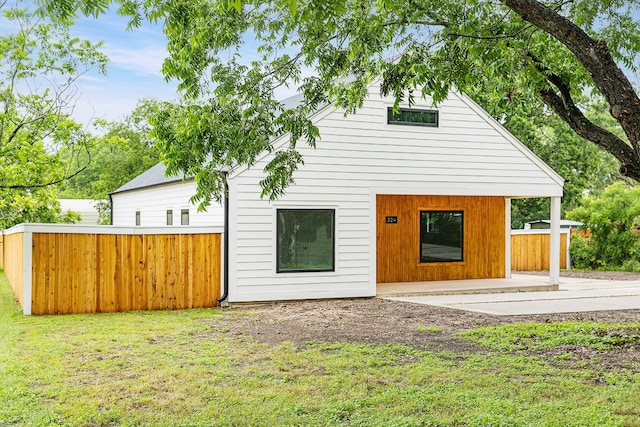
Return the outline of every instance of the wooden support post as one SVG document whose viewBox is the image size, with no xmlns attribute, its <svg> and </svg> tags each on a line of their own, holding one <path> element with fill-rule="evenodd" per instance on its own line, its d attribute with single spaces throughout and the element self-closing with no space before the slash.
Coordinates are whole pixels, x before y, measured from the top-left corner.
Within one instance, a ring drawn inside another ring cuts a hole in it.
<svg viewBox="0 0 640 427">
<path fill-rule="evenodd" d="M 551 197 L 550 216 L 551 223 L 550 236 L 550 258 L 549 262 L 550 270 L 550 285 L 559 285 L 560 263 L 560 209 L 561 197 Z"/>
<path fill-rule="evenodd" d="M 511 198 L 505 198 L 505 278 L 511 278 Z"/>
</svg>

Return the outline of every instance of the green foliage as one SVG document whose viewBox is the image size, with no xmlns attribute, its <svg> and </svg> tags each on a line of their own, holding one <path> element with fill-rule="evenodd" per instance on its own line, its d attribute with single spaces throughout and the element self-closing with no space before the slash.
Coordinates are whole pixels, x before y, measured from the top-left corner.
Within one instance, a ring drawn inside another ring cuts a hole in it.
<svg viewBox="0 0 640 427">
<path fill-rule="evenodd" d="M 364 2 L 360 0 L 329 0 L 321 2 L 290 0 L 259 1 L 253 0 L 40 0 L 44 12 L 69 20 L 77 11 L 97 16 L 110 4 L 118 4 L 120 13 L 130 16 L 132 26 L 144 19 L 163 20 L 169 54 L 162 67 L 166 78 L 177 79 L 186 99 L 182 105 L 165 105 L 157 118 L 155 132 L 169 170 L 199 177 L 196 199 L 204 203 L 223 197 L 225 174 L 220 172 L 233 165 L 253 165 L 261 153 L 274 151 L 273 141 L 290 132 L 291 144 L 276 154 L 264 172 L 263 195 L 273 199 L 281 195 L 302 160 L 296 149 L 298 140 L 314 145 L 319 135 L 307 116 L 329 101 L 351 113 L 360 108 L 372 82 L 379 81 L 383 92 L 410 103 L 417 97 L 429 96 L 438 104 L 450 90 L 461 90 L 471 94 L 496 117 L 515 130 L 520 125 L 505 119 L 532 112 L 539 116 L 541 93 L 549 90 L 578 105 L 586 93 L 597 94 L 598 81 L 562 42 L 522 19 L 502 2 L 484 0 L 411 1 L 383 0 Z M 564 3 L 549 0 L 540 2 L 548 6 L 610 48 L 613 58 L 635 72 L 640 43 L 633 17 L 637 2 L 580 0 Z M 568 207 L 589 184 L 592 169 L 603 168 L 596 181 L 607 181 L 611 162 L 583 144 L 575 142 L 572 132 L 549 121 L 540 129 L 533 129 L 531 144 L 570 180 L 567 191 Z M 305 95 L 299 105 L 285 107 L 275 99 L 279 88 L 285 87 Z M 545 131 L 553 128 L 553 135 L 545 135 Z"/>
<path fill-rule="evenodd" d="M 515 109 L 504 114 L 504 124 L 514 135 L 565 179 L 565 183 L 562 204 L 562 215 L 578 206 L 584 193 L 597 193 L 619 178 L 617 163 L 612 156 L 576 135 L 564 122 L 557 117 L 549 114 L 538 104 Z M 543 219 L 549 219 L 549 198 L 537 199 L 517 199 L 512 201 L 512 228 L 519 229 L 528 221 Z M 592 121 L 600 123 L 602 127 L 613 131 L 617 129 L 612 118 L 607 115 L 604 102 L 597 100 L 586 104 L 586 114 Z"/>
<path fill-rule="evenodd" d="M 156 101 L 148 100 L 143 100 L 138 105 L 123 121 L 105 124 L 106 132 L 102 138 L 88 151 L 81 153 L 77 153 L 70 150 L 62 150 L 61 155 L 67 162 L 76 167 L 87 165 L 81 172 L 63 183 L 60 194 L 61 198 L 89 198 L 97 200 L 106 199 L 107 195 L 160 161 L 160 156 L 150 135 L 151 131 L 149 120 L 158 110 L 159 105 Z M 106 210 L 103 215 L 109 216 Z"/>
<path fill-rule="evenodd" d="M 592 195 L 584 197 L 579 207 L 567 213 L 568 218 L 583 222 L 585 230 L 590 230 L 591 236 L 583 238 L 575 238 L 572 242 L 570 251 L 575 267 L 580 268 L 627 268 L 635 270 L 640 259 L 640 187 L 627 184 L 623 182 L 618 182 L 609 186 L 599 195 Z"/>
<path fill-rule="evenodd" d="M 15 8 L 0 11 L 14 33 L 0 36 L 0 228 L 6 228 L 21 222 L 74 222 L 73 214 L 62 214 L 56 198 L 56 186 L 80 170 L 71 168 L 58 153 L 62 149 L 77 153 L 95 143 L 95 138 L 85 132 L 82 126 L 71 119 L 70 115 L 73 105 L 74 81 L 91 68 L 96 67 L 103 70 L 106 58 L 97 51 L 97 46 L 70 36 L 66 27 L 34 18 L 28 10 Z"/>
</svg>

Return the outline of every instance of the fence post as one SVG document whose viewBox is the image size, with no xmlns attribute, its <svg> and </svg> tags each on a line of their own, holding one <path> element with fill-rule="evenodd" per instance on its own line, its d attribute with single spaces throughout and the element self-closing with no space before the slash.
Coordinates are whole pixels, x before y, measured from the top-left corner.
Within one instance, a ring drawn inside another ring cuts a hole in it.
<svg viewBox="0 0 640 427">
<path fill-rule="evenodd" d="M 33 242 L 32 231 L 28 231 L 26 224 L 25 227 L 23 245 L 23 315 L 32 315 L 32 257 L 33 247 L 32 249 Z"/>
</svg>

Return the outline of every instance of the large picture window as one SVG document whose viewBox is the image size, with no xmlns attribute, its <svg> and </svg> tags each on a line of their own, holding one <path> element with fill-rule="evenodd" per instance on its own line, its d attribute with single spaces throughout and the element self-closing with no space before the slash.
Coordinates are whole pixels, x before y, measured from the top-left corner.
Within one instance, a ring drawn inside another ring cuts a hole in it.
<svg viewBox="0 0 640 427">
<path fill-rule="evenodd" d="M 447 262 L 456 262 L 463 261 L 463 211 L 420 211 L 420 263 Z"/>
<path fill-rule="evenodd" d="M 276 272 L 321 271 L 335 271 L 335 211 L 331 209 L 277 209 L 277 259 Z"/>
</svg>

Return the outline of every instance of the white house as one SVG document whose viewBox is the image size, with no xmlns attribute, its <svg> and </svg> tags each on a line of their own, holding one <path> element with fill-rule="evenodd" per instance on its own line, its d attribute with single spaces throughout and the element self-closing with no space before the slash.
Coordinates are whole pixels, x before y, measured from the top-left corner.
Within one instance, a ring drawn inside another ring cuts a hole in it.
<svg viewBox="0 0 640 427">
<path fill-rule="evenodd" d="M 191 179 L 184 179 L 180 177 L 165 177 L 165 167 L 159 163 L 119 188 L 110 194 L 112 206 L 112 225 L 123 226 L 143 226 L 147 227 L 170 226 L 222 226 L 224 222 L 224 215 L 222 207 L 213 205 L 204 212 L 198 212 L 197 207 L 188 201 L 196 192 L 196 183 Z"/>
<path fill-rule="evenodd" d="M 525 223 L 523 229 L 527 230 L 534 229 L 549 229 L 551 226 L 551 220 L 536 220 Z M 575 230 L 584 225 L 582 222 L 563 219 L 560 222 L 560 228 L 563 229 Z"/>
<path fill-rule="evenodd" d="M 259 181 L 264 178 L 263 169 L 273 154 L 266 153 L 252 168 L 237 167 L 229 172 L 227 279 L 228 302 L 375 296 L 377 283 L 510 277 L 510 199 L 524 197 L 549 197 L 551 202 L 552 240 L 551 284 L 558 284 L 559 222 L 563 179 L 507 131 L 465 94 L 453 93 L 435 108 L 428 100 L 419 100 L 415 105 L 392 112 L 393 98 L 379 96 L 379 87 L 373 86 L 363 106 L 356 114 L 345 117 L 344 112 L 330 105 L 319 110 L 311 117 L 321 134 L 316 150 L 298 143 L 304 160 L 285 196 L 274 202 L 261 199 Z M 113 194 L 113 225 L 130 225 L 138 218 L 141 225 L 160 225 L 169 209 L 195 209 L 186 202 L 194 191 L 194 182 L 167 179 L 160 173 L 163 166 L 155 166 L 155 179 L 136 183 L 137 178 Z M 219 205 L 200 219 L 218 225 L 224 220 L 224 213 Z M 275 147 L 286 147 L 287 136 L 275 141 Z M 197 218 L 190 215 L 190 225 Z"/>
<path fill-rule="evenodd" d="M 96 207 L 100 200 L 86 199 L 59 199 L 62 212 L 73 211 L 80 215 L 80 219 L 79 224 L 88 225 L 97 225 L 99 222 L 99 213 Z"/>
</svg>

